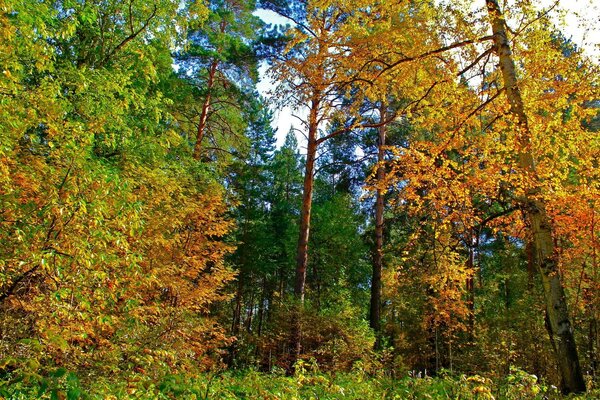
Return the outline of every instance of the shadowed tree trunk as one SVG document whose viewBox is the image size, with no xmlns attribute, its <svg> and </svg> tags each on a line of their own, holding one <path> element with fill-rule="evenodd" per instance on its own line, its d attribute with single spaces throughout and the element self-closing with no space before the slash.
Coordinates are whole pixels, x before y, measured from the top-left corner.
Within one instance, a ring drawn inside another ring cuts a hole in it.
<svg viewBox="0 0 600 400">
<path fill-rule="evenodd" d="M 578 353 L 568 312 L 566 297 L 558 268 L 557 255 L 553 240 L 551 222 L 547 214 L 545 202 L 539 198 L 539 189 L 535 183 L 526 190 L 525 198 L 520 201 L 529 222 L 536 265 L 542 281 L 546 302 L 549 331 L 556 344 L 556 356 L 564 393 L 576 393 L 585 392 L 586 388 L 579 362 Z M 518 164 L 522 173 L 530 175 L 536 183 L 535 163 L 531 151 L 531 133 L 516 75 L 515 66 L 509 44 L 505 20 L 496 0 L 485 0 L 494 37 L 494 50 L 498 57 L 511 114 L 517 119 L 519 144 Z"/>
<path fill-rule="evenodd" d="M 267 278 L 263 276 L 263 281 L 261 293 L 259 307 L 258 312 L 258 316 L 257 337 L 262 335 L 263 326 L 266 310 L 266 305 L 268 297 L 267 293 L 268 289 Z"/>
<path fill-rule="evenodd" d="M 235 302 L 232 323 L 231 330 L 231 334 L 236 337 L 239 334 L 241 322 L 242 299 L 243 293 L 243 286 L 244 279 L 241 274 L 238 277 L 237 287 L 235 297 Z"/>
</svg>

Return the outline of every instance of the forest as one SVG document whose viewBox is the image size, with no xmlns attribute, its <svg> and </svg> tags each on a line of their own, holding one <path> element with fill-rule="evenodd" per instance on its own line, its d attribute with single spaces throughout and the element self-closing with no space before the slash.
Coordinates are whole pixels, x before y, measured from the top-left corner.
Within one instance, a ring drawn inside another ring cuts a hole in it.
<svg viewBox="0 0 600 400">
<path fill-rule="evenodd" d="M 572 16 L 568 1 L 479 0 L 0 0 L 0 399 L 588 399 L 600 398 L 600 83 L 599 38 L 589 33 L 586 44 L 574 42 L 565 21 Z M 293 110 L 292 127 L 287 133 L 277 128 L 282 109 Z M 592 1 L 587 15 L 580 15 L 582 30 L 594 24 Z"/>
</svg>

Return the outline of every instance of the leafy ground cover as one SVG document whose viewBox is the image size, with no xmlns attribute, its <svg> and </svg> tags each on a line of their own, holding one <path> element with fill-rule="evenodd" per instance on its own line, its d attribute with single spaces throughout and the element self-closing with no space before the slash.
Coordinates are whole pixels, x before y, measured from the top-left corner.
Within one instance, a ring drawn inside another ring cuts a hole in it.
<svg viewBox="0 0 600 400">
<path fill-rule="evenodd" d="M 199 376 L 169 375 L 156 379 L 136 373 L 120 378 L 103 378 L 90 380 L 60 368 L 44 376 L 36 374 L 5 375 L 0 383 L 0 398 L 5 399 L 163 399 L 314 399 L 466 399 L 594 399 L 600 397 L 600 390 L 592 387 L 586 395 L 563 397 L 556 387 L 546 384 L 533 375 L 514 368 L 508 376 L 500 380 L 495 380 L 479 375 L 466 376 L 444 372 L 436 377 L 407 377 L 396 379 L 368 375 L 359 370 L 347 373 L 332 374 L 320 372 L 315 364 L 301 362 L 295 375 L 290 377 L 278 370 L 268 374 L 251 370 L 207 373 Z"/>
</svg>

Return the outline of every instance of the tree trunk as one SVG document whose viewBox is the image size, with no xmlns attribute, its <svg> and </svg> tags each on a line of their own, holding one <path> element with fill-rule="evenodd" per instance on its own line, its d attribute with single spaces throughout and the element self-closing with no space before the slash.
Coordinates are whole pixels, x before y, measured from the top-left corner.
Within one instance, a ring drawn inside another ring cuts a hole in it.
<svg viewBox="0 0 600 400">
<path fill-rule="evenodd" d="M 209 112 L 211 104 L 211 92 L 214 85 L 217 68 L 219 63 L 218 60 L 214 60 L 209 67 L 209 71 L 206 90 L 207 90 L 207 94 L 202 106 L 200 118 L 197 130 L 197 135 L 193 153 L 193 158 L 197 160 L 200 158 L 201 145 L 203 138 L 205 134 L 208 117 Z"/>
<path fill-rule="evenodd" d="M 559 273 L 556 253 L 553 240 L 551 222 L 547 214 L 544 201 L 539 198 L 539 190 L 534 183 L 533 187 L 527 189 L 522 204 L 530 225 L 536 264 L 542 280 L 550 329 L 556 343 L 556 355 L 564 393 L 574 393 L 585 392 L 586 389 L 578 358 L 577 349 L 567 308 L 567 303 L 561 278 Z M 510 107 L 510 113 L 518 120 L 519 150 L 519 158 L 518 163 L 522 173 L 530 175 L 536 182 L 535 165 L 530 148 L 531 134 L 516 76 L 515 66 L 508 40 L 505 21 L 496 0 L 486 0 L 486 3 L 494 37 L 495 52 L 499 58 L 504 84 Z"/>
<path fill-rule="evenodd" d="M 375 349 L 381 348 L 381 307 L 382 285 L 383 253 L 384 206 L 384 197 L 385 193 L 384 189 L 380 186 L 384 179 L 385 175 L 385 170 L 383 165 L 385 152 L 384 150 L 387 128 L 385 124 L 378 128 L 378 162 L 376 175 L 378 188 L 376 192 L 375 215 L 375 247 L 373 255 L 370 307 L 370 326 L 374 331 L 376 336 Z M 380 121 L 384 121 L 387 119 L 386 104 L 382 103 L 380 109 Z"/>
<path fill-rule="evenodd" d="M 263 323 L 266 310 L 265 306 L 267 299 L 267 290 L 268 288 L 266 275 L 263 279 L 262 291 L 261 293 L 258 313 L 258 317 L 257 336 L 261 337 L 262 333 Z"/>
<path fill-rule="evenodd" d="M 467 263 L 467 267 L 470 272 L 466 280 L 467 298 L 467 306 L 469 311 L 468 318 L 468 334 L 469 340 L 472 344 L 474 342 L 475 318 L 474 314 L 475 310 L 474 306 L 475 296 L 475 288 L 474 284 L 475 280 L 475 243 L 476 243 L 473 230 L 471 230 L 469 234 L 468 256 Z"/>
<path fill-rule="evenodd" d="M 241 273 L 238 276 L 237 286 L 236 290 L 232 321 L 231 330 L 231 335 L 239 339 L 240 328 L 241 322 L 241 314 L 242 308 L 244 280 Z M 238 349 L 238 343 L 236 339 L 229 347 L 229 352 L 226 360 L 227 364 L 231 367 L 235 365 Z"/>
<path fill-rule="evenodd" d="M 586 294 L 584 299 L 589 317 L 588 344 L 588 348 L 590 368 L 590 374 L 594 382 L 598 374 L 598 369 L 599 363 L 597 351 L 600 346 L 600 342 L 598 332 L 598 308 L 599 304 L 596 300 L 598 294 L 592 289 L 583 292 Z M 595 218 L 596 210 L 592 207 L 590 232 L 592 240 L 592 262 L 591 266 L 593 271 L 592 282 L 598 282 L 598 260 L 597 253 L 598 245 L 596 241 L 596 222 Z"/>
<path fill-rule="evenodd" d="M 318 112 L 320 105 L 319 99 L 320 95 L 316 93 L 311 102 L 311 106 L 309 115 L 307 152 L 305 166 L 305 171 L 301 211 L 300 230 L 297 248 L 296 269 L 294 292 L 296 303 L 292 314 L 291 351 L 291 357 L 288 372 L 293 372 L 294 364 L 298 359 L 301 352 L 301 339 L 302 335 L 301 322 L 301 313 L 304 302 L 306 276 L 308 257 L 308 249 L 313 191 L 314 187 L 314 174 L 317 146 Z"/>
<path fill-rule="evenodd" d="M 242 299 L 243 293 L 243 279 L 240 272 L 238 276 L 238 283 L 235 296 L 235 305 L 234 309 L 232 322 L 231 333 L 233 336 L 237 336 L 239 334 L 241 322 Z"/>
<path fill-rule="evenodd" d="M 314 164 L 316 157 L 316 140 L 309 136 L 309 140 L 307 152 L 307 157 L 305 169 L 305 173 L 301 214 L 300 229 L 297 251 L 296 266 L 296 274 L 294 292 L 297 299 L 302 303 L 304 302 L 307 260 L 308 262 L 308 249 L 313 188 L 314 184 Z"/>
<path fill-rule="evenodd" d="M 596 353 L 596 345 L 598 341 L 598 326 L 596 318 L 592 317 L 589 322 L 588 339 L 588 354 L 590 365 L 590 374 L 593 379 L 595 379 L 597 375 L 598 361 Z"/>
<path fill-rule="evenodd" d="M 247 312 L 245 323 L 245 328 L 248 333 L 251 333 L 254 314 L 254 310 L 255 306 L 254 305 L 255 293 L 253 290 L 250 295 L 249 304 L 249 306 Z"/>
</svg>

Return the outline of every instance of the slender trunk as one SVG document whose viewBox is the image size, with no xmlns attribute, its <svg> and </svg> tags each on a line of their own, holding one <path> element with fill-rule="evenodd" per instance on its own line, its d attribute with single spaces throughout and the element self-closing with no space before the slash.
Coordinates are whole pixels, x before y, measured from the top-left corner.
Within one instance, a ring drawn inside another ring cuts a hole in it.
<svg viewBox="0 0 600 400">
<path fill-rule="evenodd" d="M 590 374 L 593 379 L 595 379 L 597 375 L 598 361 L 596 353 L 596 345 L 598 341 L 598 326 L 596 318 L 592 317 L 589 322 L 588 339 L 588 352 L 590 367 Z"/>
<path fill-rule="evenodd" d="M 308 259 L 308 249 L 312 203 L 312 199 L 314 184 L 314 174 L 317 146 L 318 112 L 320 106 L 319 93 L 316 93 L 311 102 L 311 107 L 309 115 L 307 151 L 305 166 L 305 171 L 301 211 L 300 230 L 297 248 L 296 265 L 296 271 L 294 291 L 296 303 L 294 312 L 292 314 L 292 327 L 290 348 L 291 356 L 288 372 L 293 372 L 294 364 L 298 359 L 301 352 L 301 339 L 302 335 L 301 322 L 301 313 L 304 302 L 307 265 Z"/>
<path fill-rule="evenodd" d="M 233 336 L 238 336 L 242 322 L 242 314 L 244 287 L 247 277 L 245 273 L 245 266 L 247 262 L 247 251 L 245 246 L 239 247 L 240 254 L 239 263 L 240 267 L 237 279 L 237 285 L 235 297 L 235 305 L 231 331 Z M 244 217 L 244 221 L 241 227 L 242 229 L 242 243 L 248 243 L 248 225 L 249 221 L 248 210 L 246 210 Z"/>
<path fill-rule="evenodd" d="M 296 270 L 296 275 L 294 291 L 296 297 L 300 303 L 304 302 L 307 262 L 308 260 L 308 247 L 310 228 L 310 223 L 312 203 L 312 198 L 314 182 L 314 165 L 316 157 L 316 129 L 312 129 L 309 133 L 303 192 L 299 238 L 297 247 Z"/>
<path fill-rule="evenodd" d="M 239 334 L 239 330 L 241 322 L 242 297 L 243 293 L 243 280 L 241 274 L 238 277 L 238 283 L 235 296 L 235 305 L 232 323 L 231 332 L 233 336 L 237 336 Z"/>
<path fill-rule="evenodd" d="M 557 352 L 556 342 L 554 336 L 549 318 L 547 311 L 544 314 L 544 326 L 548 334 L 550 343 L 554 353 L 556 354 Z"/>
<path fill-rule="evenodd" d="M 475 276 L 475 243 L 474 234 L 472 230 L 469 234 L 469 241 L 468 252 L 467 267 L 469 271 L 469 274 L 466 281 L 467 296 L 467 305 L 469 313 L 468 316 L 468 334 L 470 342 L 474 342 L 474 310 L 475 292 L 474 288 Z"/>
<path fill-rule="evenodd" d="M 206 96 L 201 109 L 201 113 L 199 122 L 197 130 L 196 141 L 194 148 L 193 154 L 193 158 L 197 160 L 200 158 L 201 144 L 205 134 L 208 117 L 209 112 L 211 104 L 211 91 L 214 86 L 215 82 L 215 77 L 217 69 L 219 64 L 218 60 L 214 60 L 209 67 L 209 71 L 206 88 L 207 92 Z"/>
<path fill-rule="evenodd" d="M 386 138 L 387 128 L 385 124 L 378 128 L 378 143 L 377 170 L 376 174 L 377 182 L 376 200 L 375 207 L 375 247 L 373 255 L 370 307 L 370 326 L 374 331 L 376 336 L 375 349 L 381 348 L 381 307 L 382 285 L 383 253 L 384 206 L 384 199 L 385 191 L 381 186 L 385 176 L 384 161 L 384 149 Z M 380 121 L 384 121 L 387 119 L 386 104 L 382 103 L 380 109 Z"/>
<path fill-rule="evenodd" d="M 543 285 L 550 329 L 556 343 L 556 354 L 558 366 L 563 383 L 563 392 L 568 393 L 585 392 L 586 388 L 579 362 L 573 331 L 569 317 L 564 289 L 558 267 L 556 252 L 553 241 L 551 221 L 547 214 L 545 202 L 538 197 L 539 190 L 535 184 L 526 191 L 523 207 L 529 221 L 536 263 Z M 528 174 L 535 179 L 535 163 L 530 149 L 531 135 L 516 75 L 515 66 L 508 40 L 505 21 L 496 0 L 486 0 L 486 3 L 494 37 L 495 52 L 499 58 L 504 84 L 510 107 L 510 113 L 518 120 L 519 150 L 519 166 L 523 173 Z"/>
<path fill-rule="evenodd" d="M 231 335 L 235 337 L 239 336 L 241 321 L 241 315 L 243 295 L 243 279 L 240 272 L 238 276 L 238 282 L 235 295 L 235 299 L 232 322 L 231 329 Z M 229 347 L 229 353 L 227 357 L 227 365 L 231 366 L 235 365 L 237 355 L 238 347 L 238 342 L 234 341 Z"/>
<path fill-rule="evenodd" d="M 262 335 L 262 331 L 263 323 L 265 312 L 265 306 L 267 295 L 267 278 L 263 277 L 262 293 L 261 294 L 258 313 L 258 317 L 257 336 L 261 336 Z"/>
<path fill-rule="evenodd" d="M 286 267 L 282 266 L 278 269 L 278 274 L 279 278 L 278 287 L 279 297 L 278 295 L 279 301 L 279 306 L 282 306 L 284 297 L 284 295 L 286 288 L 286 276 L 284 268 Z M 282 258 L 287 260 L 287 257 Z"/>
<path fill-rule="evenodd" d="M 436 326 L 435 331 L 435 368 L 434 375 L 438 375 L 437 374 L 440 368 L 440 359 L 439 342 L 439 338 L 438 329 Z"/>
<path fill-rule="evenodd" d="M 252 329 L 252 325 L 254 314 L 254 304 L 255 294 L 253 290 L 251 293 L 249 305 L 247 313 L 247 317 L 245 323 L 245 327 L 247 332 L 250 333 Z"/>
<path fill-rule="evenodd" d="M 598 308 L 599 304 L 596 300 L 598 294 L 592 289 L 588 290 L 585 302 L 587 306 L 587 311 L 589 315 L 588 348 L 590 367 L 590 374 L 594 380 L 597 378 L 599 362 L 597 353 L 600 346 L 600 339 L 598 333 Z M 592 206 L 591 213 L 591 221 L 590 232 L 592 240 L 591 246 L 592 250 L 592 261 L 591 265 L 592 269 L 592 274 L 591 278 L 592 282 L 598 282 L 598 258 L 597 253 L 598 245 L 596 241 L 596 210 Z"/>
</svg>

